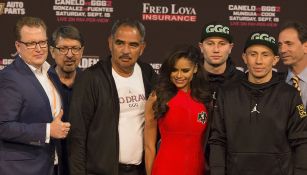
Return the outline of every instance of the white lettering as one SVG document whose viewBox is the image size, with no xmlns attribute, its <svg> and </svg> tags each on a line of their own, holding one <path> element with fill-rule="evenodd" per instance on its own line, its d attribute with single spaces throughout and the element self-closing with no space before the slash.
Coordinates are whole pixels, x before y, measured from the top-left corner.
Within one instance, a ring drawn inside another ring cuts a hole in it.
<svg viewBox="0 0 307 175">
<path fill-rule="evenodd" d="M 174 14 L 183 14 L 192 15 L 196 15 L 196 12 L 194 8 L 190 7 L 178 7 L 180 8 L 176 9 L 176 4 L 171 4 L 171 13 Z"/>
<path fill-rule="evenodd" d="M 261 11 L 273 12 L 277 11 L 276 10 L 275 6 L 261 6 Z"/>
<path fill-rule="evenodd" d="M 256 10 L 256 6 L 242 5 L 228 5 L 228 10 L 235 11 L 233 10 L 238 11 L 255 11 Z"/>
<path fill-rule="evenodd" d="M 261 33 L 256 33 L 251 36 L 251 40 L 264 40 L 268 41 L 272 43 L 275 43 L 275 38 L 271 36 L 267 35 L 269 34 L 264 33 L 260 34 Z"/>
<path fill-rule="evenodd" d="M 168 13 L 168 9 L 169 10 L 167 7 L 163 6 L 152 6 L 148 3 L 143 3 L 143 13 L 153 13 L 160 14 L 164 14 Z"/>
<path fill-rule="evenodd" d="M 229 34 L 229 28 L 227 26 L 217 25 L 210 25 L 206 28 L 206 32 L 209 33 L 215 32 Z"/>
<path fill-rule="evenodd" d="M 83 6 L 85 4 L 85 0 L 55 0 L 55 4 L 58 5 L 76 5 Z"/>
<path fill-rule="evenodd" d="M 87 68 L 95 64 L 100 60 L 96 58 L 82 58 L 82 59 L 79 64 L 79 67 L 82 68 Z"/>
</svg>

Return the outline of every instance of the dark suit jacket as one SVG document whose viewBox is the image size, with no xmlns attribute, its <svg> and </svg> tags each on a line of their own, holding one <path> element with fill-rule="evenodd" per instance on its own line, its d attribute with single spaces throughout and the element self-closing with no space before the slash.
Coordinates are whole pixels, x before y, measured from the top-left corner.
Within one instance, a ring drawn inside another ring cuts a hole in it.
<svg viewBox="0 0 307 175">
<path fill-rule="evenodd" d="M 18 55 L 15 61 L 0 72 L 0 175 L 49 175 L 53 168 L 54 158 L 54 146 L 52 139 L 49 145 L 45 143 L 46 131 L 46 123 L 50 123 L 53 119 L 48 98 L 43 88 L 31 70 Z"/>
</svg>

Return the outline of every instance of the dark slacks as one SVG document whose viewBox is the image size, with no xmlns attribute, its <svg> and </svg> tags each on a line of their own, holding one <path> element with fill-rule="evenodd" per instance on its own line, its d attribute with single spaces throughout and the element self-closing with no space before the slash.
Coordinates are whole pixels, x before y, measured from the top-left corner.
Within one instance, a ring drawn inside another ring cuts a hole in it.
<svg viewBox="0 0 307 175">
<path fill-rule="evenodd" d="M 58 175 L 59 173 L 58 174 L 59 168 L 58 170 L 58 165 L 54 165 L 53 172 L 50 174 L 54 175 Z"/>
<path fill-rule="evenodd" d="M 143 166 L 139 165 L 133 165 L 127 164 L 129 165 L 125 164 L 119 164 L 119 175 L 145 175 L 145 172 Z"/>
</svg>

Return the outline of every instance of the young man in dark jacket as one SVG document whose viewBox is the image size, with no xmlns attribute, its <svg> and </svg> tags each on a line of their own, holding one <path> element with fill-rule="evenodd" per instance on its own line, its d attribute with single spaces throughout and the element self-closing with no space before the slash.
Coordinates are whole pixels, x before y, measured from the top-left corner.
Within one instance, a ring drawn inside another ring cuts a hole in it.
<svg viewBox="0 0 307 175">
<path fill-rule="evenodd" d="M 245 74 L 236 68 L 229 56 L 232 50 L 233 46 L 233 38 L 230 33 L 230 28 L 227 26 L 218 22 L 212 22 L 205 25 L 204 26 L 201 33 L 201 39 L 199 43 L 199 46 L 203 55 L 204 59 L 203 65 L 206 71 L 210 85 L 211 92 L 214 100 L 215 100 L 217 96 L 217 92 L 220 86 L 227 84 L 232 81 L 241 77 Z"/>
<path fill-rule="evenodd" d="M 69 155 L 70 173 L 73 175 L 88 175 L 93 174 L 116 175 L 141 175 L 145 173 L 142 167 L 143 145 L 144 109 L 145 101 L 151 91 L 155 77 L 155 73 L 150 65 L 138 61 L 145 47 L 145 27 L 138 21 L 133 21 L 128 19 L 116 21 L 112 28 L 111 34 L 109 38 L 109 46 L 111 53 L 111 57 L 100 61 L 95 65 L 84 71 L 74 87 L 70 109 L 70 120 L 73 126 L 68 140 L 69 148 Z"/>
<path fill-rule="evenodd" d="M 240 78 L 244 76 L 244 73 L 236 68 L 229 56 L 232 50 L 233 46 L 233 38 L 230 32 L 230 28 L 227 26 L 218 22 L 211 22 L 203 26 L 201 33 L 201 38 L 199 44 L 200 49 L 203 55 L 203 65 L 206 72 L 205 72 L 209 82 L 210 89 L 212 96 L 212 105 L 210 106 L 215 106 L 217 94 L 219 89 L 222 85 L 226 85 L 235 80 Z M 211 132 L 206 132 L 205 139 L 206 158 L 208 159 L 209 153 L 210 151 L 207 145 L 208 138 Z M 212 118 L 209 118 L 207 130 L 210 130 Z M 207 164 L 206 168 L 208 173 L 209 167 Z"/>
<path fill-rule="evenodd" d="M 306 113 L 302 101 L 298 92 L 295 88 L 285 83 L 283 77 L 272 71 L 272 67 L 279 61 L 278 53 L 278 49 L 275 38 L 264 32 L 256 32 L 251 34 L 246 43 L 243 55 L 243 59 L 247 66 L 248 72 L 245 78 L 231 83 L 221 89 L 217 101 L 217 106 L 214 110 L 214 114 L 212 128 L 212 134 L 209 141 L 211 151 L 210 156 L 210 166 L 212 175 L 286 175 L 303 175 L 307 174 L 307 126 Z"/>
</svg>

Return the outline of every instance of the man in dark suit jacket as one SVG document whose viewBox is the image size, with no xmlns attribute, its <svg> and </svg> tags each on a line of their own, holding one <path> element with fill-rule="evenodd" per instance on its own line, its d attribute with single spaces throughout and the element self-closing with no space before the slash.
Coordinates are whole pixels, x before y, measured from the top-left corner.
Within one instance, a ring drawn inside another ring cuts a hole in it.
<svg viewBox="0 0 307 175">
<path fill-rule="evenodd" d="M 46 25 L 41 19 L 32 17 L 22 17 L 16 24 L 15 28 L 16 40 L 15 44 L 18 54 L 14 62 L 0 72 L 0 154 L 0 175 L 52 175 L 57 173 L 54 169 L 58 159 L 55 149 L 55 141 L 66 137 L 70 128 L 70 124 L 62 122 L 61 118 L 63 114 L 61 107 L 62 102 L 60 96 L 55 87 L 48 78 L 47 71 L 50 66 L 46 61 L 48 53 L 48 45 L 46 33 Z"/>
</svg>

